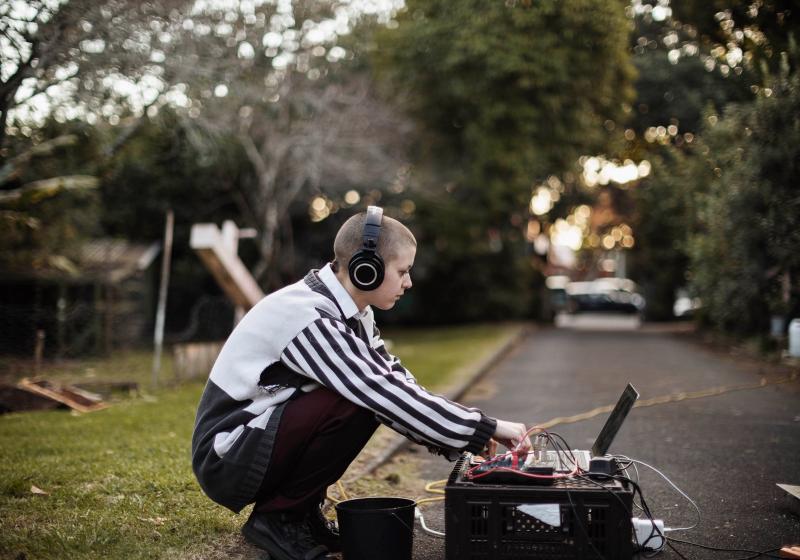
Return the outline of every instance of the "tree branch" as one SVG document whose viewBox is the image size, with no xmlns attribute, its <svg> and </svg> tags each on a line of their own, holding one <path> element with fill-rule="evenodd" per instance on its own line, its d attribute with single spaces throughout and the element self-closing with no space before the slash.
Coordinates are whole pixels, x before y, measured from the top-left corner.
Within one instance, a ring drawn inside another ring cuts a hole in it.
<svg viewBox="0 0 800 560">
<path fill-rule="evenodd" d="M 40 143 L 28 149 L 28 150 L 6 162 L 0 169 L 0 186 L 17 177 L 22 166 L 26 164 L 35 157 L 50 155 L 56 148 L 74 145 L 78 139 L 75 135 L 70 134 L 60 136 Z"/>
<path fill-rule="evenodd" d="M 93 176 L 83 175 L 74 175 L 68 176 L 56 177 L 32 182 L 16 189 L 0 192 L 0 204 L 4 203 L 15 202 L 27 195 L 33 196 L 36 201 L 53 196 L 63 191 L 74 190 L 82 190 L 96 188 L 99 184 L 99 179 Z"/>
</svg>

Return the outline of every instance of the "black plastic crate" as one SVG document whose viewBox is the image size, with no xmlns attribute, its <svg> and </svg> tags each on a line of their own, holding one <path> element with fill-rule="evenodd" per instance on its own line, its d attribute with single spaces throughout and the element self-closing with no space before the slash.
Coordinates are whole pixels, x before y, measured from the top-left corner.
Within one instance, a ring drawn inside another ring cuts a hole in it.
<svg viewBox="0 0 800 560">
<path fill-rule="evenodd" d="M 446 560 L 519 560 L 536 559 L 559 560 L 596 560 L 600 558 L 611 560 L 623 560 L 632 558 L 631 510 L 633 491 L 630 485 L 614 480 L 588 480 L 577 478 L 555 480 L 551 485 L 529 484 L 491 484 L 467 481 L 464 476 L 470 465 L 471 456 L 465 453 L 456 463 L 445 489 Z"/>
</svg>

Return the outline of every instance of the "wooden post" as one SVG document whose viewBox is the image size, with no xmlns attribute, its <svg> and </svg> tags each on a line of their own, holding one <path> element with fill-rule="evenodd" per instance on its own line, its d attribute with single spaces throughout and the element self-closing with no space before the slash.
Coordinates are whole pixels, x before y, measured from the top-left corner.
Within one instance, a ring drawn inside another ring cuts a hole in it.
<svg viewBox="0 0 800 560">
<path fill-rule="evenodd" d="M 36 337 L 34 355 L 34 376 L 38 377 L 41 370 L 41 366 L 45 341 L 45 331 L 42 329 L 36 329 Z"/>
<path fill-rule="evenodd" d="M 67 298 L 67 288 L 64 282 L 60 282 L 58 287 L 57 314 L 57 333 L 56 337 L 57 343 L 57 359 L 61 360 L 64 356 L 66 348 L 66 338 Z"/>
<path fill-rule="evenodd" d="M 230 220 L 224 221 L 221 231 L 223 243 L 228 252 L 232 255 L 238 255 L 239 230 L 234 221 Z M 246 312 L 245 307 L 240 304 L 236 304 L 234 311 L 234 326 L 236 326 L 241 320 Z"/>
<path fill-rule="evenodd" d="M 106 284 L 103 291 L 104 303 L 104 325 L 103 325 L 105 344 L 105 351 L 106 355 L 110 355 L 114 347 L 113 342 L 114 308 L 114 304 L 115 298 L 119 296 L 111 284 Z"/>
<path fill-rule="evenodd" d="M 152 377 L 153 386 L 157 388 L 159 375 L 162 350 L 163 346 L 163 337 L 165 318 L 165 310 L 170 271 L 170 263 L 173 238 L 174 220 L 174 214 L 171 209 L 167 212 L 164 239 L 164 244 L 162 258 L 162 264 L 158 303 L 155 328 L 154 333 L 154 357 Z"/>
<path fill-rule="evenodd" d="M 236 305 L 248 310 L 264 297 L 264 293 L 238 256 L 230 251 L 231 242 L 226 239 L 215 224 L 193 224 L 191 231 L 190 245 L 196 252 L 230 300 Z M 243 238 L 241 230 L 238 237 Z"/>
<path fill-rule="evenodd" d="M 101 355 L 105 352 L 108 356 L 109 342 L 106 338 L 106 332 L 104 328 L 104 320 L 107 310 L 106 302 L 103 297 L 104 293 L 102 282 L 96 279 L 93 285 L 93 293 L 94 311 L 92 319 L 92 329 L 94 337 L 94 354 Z"/>
</svg>

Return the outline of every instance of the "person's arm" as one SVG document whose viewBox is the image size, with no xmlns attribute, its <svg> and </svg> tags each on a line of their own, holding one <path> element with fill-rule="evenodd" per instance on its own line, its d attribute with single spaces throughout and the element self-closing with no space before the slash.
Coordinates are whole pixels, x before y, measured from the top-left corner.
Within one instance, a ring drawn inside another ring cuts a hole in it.
<svg viewBox="0 0 800 560">
<path fill-rule="evenodd" d="M 491 456 L 496 453 L 497 442 L 511 450 L 516 450 L 522 453 L 528 451 L 531 445 L 525 424 L 497 419 L 497 426 L 495 432 L 487 445 Z M 391 365 L 392 370 L 403 373 L 409 381 L 417 383 L 415 377 L 402 364 L 399 358 L 390 353 L 386 347 L 385 341 L 381 338 L 380 331 L 373 321 L 372 347 Z"/>
<path fill-rule="evenodd" d="M 280 359 L 294 370 L 315 380 L 358 405 L 367 408 L 416 439 L 446 450 L 480 452 L 497 431 L 497 421 L 474 408 L 468 408 L 432 393 L 407 378 L 405 371 L 395 367 L 341 321 L 329 318 L 319 318 L 302 331 L 287 345 Z M 505 438 L 505 431 L 501 431 L 501 436 Z"/>
<path fill-rule="evenodd" d="M 373 323 L 373 329 L 371 345 L 390 365 L 390 368 L 394 371 L 402 373 L 409 382 L 418 383 L 414 375 L 404 367 L 399 358 L 389 352 L 376 324 Z"/>
</svg>

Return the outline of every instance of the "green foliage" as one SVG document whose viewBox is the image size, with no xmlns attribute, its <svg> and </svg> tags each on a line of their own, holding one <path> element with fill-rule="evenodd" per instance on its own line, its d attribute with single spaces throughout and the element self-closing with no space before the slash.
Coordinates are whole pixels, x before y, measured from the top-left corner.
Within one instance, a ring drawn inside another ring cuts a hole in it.
<svg viewBox="0 0 800 560">
<path fill-rule="evenodd" d="M 779 70 L 782 63 L 781 54 L 792 50 L 791 44 L 800 38 L 798 34 L 800 13 L 795 0 L 769 0 L 761 2 L 743 2 L 739 0 L 684 0 L 670 4 L 675 18 L 694 27 L 704 42 L 713 42 L 723 47 L 723 52 L 732 47 L 741 48 L 756 70 L 765 79 Z M 794 70 L 797 70 L 797 57 L 793 62 Z"/>
<path fill-rule="evenodd" d="M 648 291 L 648 311 L 653 318 L 667 318 L 675 289 L 688 284 L 692 292 L 702 300 L 701 319 L 716 328 L 742 336 L 761 335 L 767 332 L 771 314 L 787 314 L 798 305 L 798 291 L 784 293 L 785 274 L 796 286 L 800 271 L 800 195 L 795 178 L 800 170 L 800 96 L 798 92 L 798 76 L 783 75 L 772 87 L 772 95 L 761 95 L 755 102 L 728 106 L 722 117 L 709 112 L 699 138 L 685 148 L 663 147 L 659 156 L 653 158 L 653 174 L 637 188 L 638 223 L 636 230 L 641 241 L 635 253 L 637 275 Z"/>
<path fill-rule="evenodd" d="M 522 234 L 533 184 L 552 174 L 558 175 L 572 167 L 579 154 L 603 151 L 610 139 L 603 123 L 624 119 L 626 105 L 632 98 L 633 69 L 627 48 L 630 25 L 621 2 L 578 0 L 531 2 L 459 2 L 411 0 L 398 18 L 398 27 L 377 33 L 376 66 L 399 101 L 403 102 L 420 126 L 414 159 L 416 184 L 414 224 L 421 242 L 418 259 L 417 318 L 433 321 L 475 319 L 479 317 L 518 316 L 530 313 L 535 275 Z"/>
<path fill-rule="evenodd" d="M 189 245 L 191 226 L 199 222 L 211 222 L 220 225 L 225 219 L 234 219 L 241 228 L 257 223 L 247 212 L 246 204 L 236 204 L 241 198 L 239 191 L 242 183 L 250 179 L 238 144 L 223 137 L 217 138 L 191 127 L 189 119 L 180 119 L 168 110 L 162 110 L 156 120 L 147 119 L 104 170 L 100 192 L 102 199 L 102 225 L 107 235 L 142 241 L 162 240 L 166 211 L 172 209 L 175 215 L 172 269 L 166 328 L 173 331 L 186 327 L 192 306 L 206 293 L 219 294 L 219 289 Z M 243 241 L 241 253 L 245 254 L 250 243 Z"/>
<path fill-rule="evenodd" d="M 99 231 L 98 209 L 99 199 L 97 191 L 78 189 L 69 191 L 53 190 L 28 192 L 19 199 L 0 204 L 0 262 L 13 269 L 57 269 L 63 272 L 70 271 L 77 256 L 79 243 Z M 58 123 L 51 120 L 33 134 L 33 138 L 19 135 L 7 138 L 12 152 L 23 152 L 32 146 L 57 137 L 73 136 L 78 140 L 66 144 L 47 156 L 33 157 L 29 163 L 15 170 L 3 186 L 4 190 L 18 189 L 40 180 L 76 174 L 93 175 L 98 157 L 98 143 L 91 127 L 79 122 Z"/>
<path fill-rule="evenodd" d="M 520 232 L 508 222 L 499 227 L 492 226 L 479 204 L 464 202 L 457 192 L 452 199 L 443 200 L 423 195 L 416 196 L 416 210 L 413 221 L 408 224 L 415 230 L 418 241 L 418 250 L 412 277 L 415 283 L 409 295 L 409 301 L 395 313 L 392 319 L 437 324 L 459 321 L 475 321 L 529 317 L 534 311 L 534 293 L 535 271 L 531 266 Z"/>
<path fill-rule="evenodd" d="M 653 165 L 652 173 L 630 192 L 636 208 L 633 223 L 637 243 L 631 254 L 630 273 L 643 289 L 647 300 L 646 315 L 651 321 L 672 319 L 675 291 L 688 285 L 689 237 L 695 227 L 699 193 L 705 193 L 713 171 L 703 161 L 691 139 L 702 131 L 705 113 L 720 112 L 729 104 L 750 102 L 754 98 L 750 87 L 756 77 L 749 69 L 741 68 L 723 75 L 718 64 L 712 69 L 705 67 L 704 58 L 708 46 L 697 42 L 697 37 L 686 28 L 672 20 L 656 21 L 646 16 L 635 17 L 634 52 L 633 62 L 639 71 L 636 83 L 637 97 L 629 126 L 637 136 L 628 143 L 625 156 L 635 160 L 649 160 Z M 677 135 L 646 142 L 645 135 L 648 128 L 665 127 L 676 126 Z M 681 55 L 671 62 L 668 53 L 673 49 Z"/>
<path fill-rule="evenodd" d="M 633 275 L 642 288 L 647 301 L 646 316 L 652 320 L 666 320 L 672 318 L 672 308 L 676 289 L 687 284 L 686 272 L 688 265 L 688 237 L 694 224 L 695 208 L 694 193 L 702 179 L 702 171 L 694 159 L 681 150 L 671 147 L 664 147 L 655 157 L 651 157 L 653 168 L 650 176 L 639 184 L 633 194 L 637 210 L 633 226 L 639 241 L 632 252 L 631 268 L 635 271 Z"/>
<path fill-rule="evenodd" d="M 772 95 L 759 97 L 754 104 L 730 107 L 719 121 L 705 130 L 700 155 L 714 176 L 703 196 L 698 216 L 699 228 L 690 240 L 691 268 L 694 288 L 704 303 L 707 319 L 717 327 L 740 334 L 757 334 L 766 332 L 770 313 L 785 313 L 797 304 L 797 291 L 789 302 L 782 300 L 781 277 L 787 273 L 796 286 L 800 272 L 800 198 L 796 178 L 800 170 L 800 77 L 783 75 L 772 87 Z"/>
<path fill-rule="evenodd" d="M 636 83 L 637 97 L 633 121 L 629 125 L 640 134 L 649 127 L 676 125 L 682 133 L 688 132 L 697 133 L 701 127 L 702 114 L 710 104 L 719 112 L 730 102 L 743 102 L 753 99 L 748 86 L 751 76 L 745 71 L 740 77 L 734 74 L 724 77 L 718 70 L 708 71 L 699 56 L 682 56 L 674 65 L 669 61 L 666 48 L 656 49 L 647 49 L 634 57 L 634 63 L 639 71 Z"/>
<path fill-rule="evenodd" d="M 377 56 L 391 83 L 408 94 L 409 107 L 427 132 L 423 147 L 433 149 L 432 158 L 444 155 L 447 162 L 458 164 L 475 183 L 495 191 L 528 189 L 532 179 L 566 169 L 580 154 L 600 150 L 607 139 L 601 123 L 622 118 L 624 103 L 630 100 L 633 71 L 626 50 L 630 22 L 626 19 L 621 2 L 582 0 L 534 2 L 454 2 L 438 1 L 409 1 L 396 29 L 380 33 Z"/>
<path fill-rule="evenodd" d="M 143 239 L 160 239 L 163 234 L 163 223 L 166 210 L 171 208 L 175 212 L 177 224 L 183 226 L 182 234 L 188 239 L 188 227 L 194 221 L 220 221 L 236 216 L 235 198 L 237 185 L 242 181 L 242 168 L 246 169 L 243 156 L 236 143 L 224 138 L 215 138 L 206 132 L 191 128 L 189 119 L 181 119 L 165 108 L 155 120 L 146 119 L 137 133 L 105 168 L 101 190 L 103 205 L 103 225 L 108 234 Z"/>
</svg>

